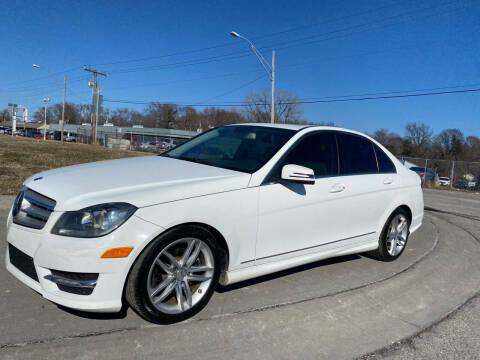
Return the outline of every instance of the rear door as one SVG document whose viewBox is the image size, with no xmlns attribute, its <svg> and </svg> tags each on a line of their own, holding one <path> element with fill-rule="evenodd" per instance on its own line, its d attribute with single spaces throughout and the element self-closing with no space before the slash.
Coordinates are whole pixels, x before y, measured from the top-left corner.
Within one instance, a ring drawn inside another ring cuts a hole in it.
<svg viewBox="0 0 480 360">
<path fill-rule="evenodd" d="M 394 194 L 393 190 L 398 184 L 398 179 L 394 165 L 385 153 L 376 145 L 366 137 L 352 133 L 338 132 L 337 136 L 339 147 L 341 182 L 345 189 L 345 207 L 343 213 L 344 225 L 348 232 L 348 236 L 355 237 L 373 233 L 377 230 L 378 223 L 393 200 Z"/>
</svg>

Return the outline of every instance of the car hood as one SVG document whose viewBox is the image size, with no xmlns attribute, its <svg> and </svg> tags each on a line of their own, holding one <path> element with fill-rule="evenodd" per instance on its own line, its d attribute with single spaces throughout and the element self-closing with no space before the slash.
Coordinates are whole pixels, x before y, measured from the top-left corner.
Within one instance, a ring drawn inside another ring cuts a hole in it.
<svg viewBox="0 0 480 360">
<path fill-rule="evenodd" d="M 56 201 L 55 211 L 65 211 L 78 210 L 92 205 L 110 202 L 126 202 L 136 206 L 141 207 L 216 193 L 241 189 L 248 186 L 251 175 L 244 173 L 196 163 L 159 156 L 148 156 L 97 162 L 61 168 L 47 171 L 34 175 L 25 181 L 25 185 L 31 189 Z"/>
</svg>

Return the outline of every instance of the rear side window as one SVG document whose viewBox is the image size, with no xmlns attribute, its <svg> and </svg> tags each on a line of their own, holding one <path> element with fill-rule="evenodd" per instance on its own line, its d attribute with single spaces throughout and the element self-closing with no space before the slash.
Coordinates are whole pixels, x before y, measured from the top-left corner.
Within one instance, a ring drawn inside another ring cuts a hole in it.
<svg viewBox="0 0 480 360">
<path fill-rule="evenodd" d="M 341 162 L 340 168 L 343 175 L 367 174 L 378 173 L 377 162 L 372 142 L 365 138 L 357 135 L 342 133 L 338 133 L 340 158 Z"/>
<path fill-rule="evenodd" d="M 320 177 L 338 175 L 338 156 L 335 135 L 331 132 L 319 132 L 308 136 L 307 136 L 299 141 L 283 160 L 282 160 L 280 168 L 287 164 L 293 164 L 303 166 L 312 169 L 316 177 Z"/>
<path fill-rule="evenodd" d="M 379 172 L 382 173 L 396 173 L 396 169 L 393 163 L 387 155 L 378 146 L 374 144 L 375 152 L 377 157 Z"/>
</svg>

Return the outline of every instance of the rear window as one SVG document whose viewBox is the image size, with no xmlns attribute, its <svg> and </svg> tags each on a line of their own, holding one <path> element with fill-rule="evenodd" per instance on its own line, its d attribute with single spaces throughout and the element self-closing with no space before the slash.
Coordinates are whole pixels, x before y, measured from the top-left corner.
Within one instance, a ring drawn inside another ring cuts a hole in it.
<svg viewBox="0 0 480 360">
<path fill-rule="evenodd" d="M 338 133 L 340 157 L 341 161 L 341 174 L 346 175 L 365 174 L 378 173 L 377 162 L 372 142 L 365 138 L 357 135 L 344 133 Z"/>
</svg>

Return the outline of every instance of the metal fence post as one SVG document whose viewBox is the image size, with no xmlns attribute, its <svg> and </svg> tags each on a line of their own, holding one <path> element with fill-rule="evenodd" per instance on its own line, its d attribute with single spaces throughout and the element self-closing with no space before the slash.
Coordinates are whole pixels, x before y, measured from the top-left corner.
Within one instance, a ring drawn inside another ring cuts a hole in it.
<svg viewBox="0 0 480 360">
<path fill-rule="evenodd" d="M 425 159 L 424 173 L 424 177 L 423 186 L 424 187 L 426 186 L 427 176 L 427 169 L 428 159 Z"/>
<path fill-rule="evenodd" d="M 456 161 L 452 160 L 451 170 L 450 183 L 450 187 L 451 191 L 453 189 L 454 173 L 455 162 Z"/>
</svg>

